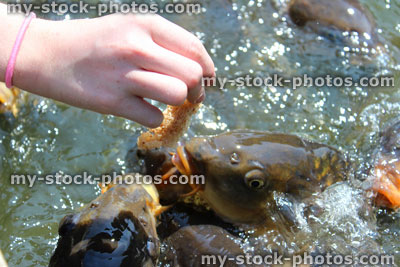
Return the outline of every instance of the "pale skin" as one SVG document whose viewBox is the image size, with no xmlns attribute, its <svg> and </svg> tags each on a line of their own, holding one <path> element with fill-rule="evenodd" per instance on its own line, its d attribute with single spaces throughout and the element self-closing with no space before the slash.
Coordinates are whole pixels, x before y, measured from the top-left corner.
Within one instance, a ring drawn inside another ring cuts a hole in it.
<svg viewBox="0 0 400 267">
<path fill-rule="evenodd" d="M 15 86 L 35 94 L 54 99 L 71 105 L 105 114 L 110 114 L 132 120 L 148 127 L 158 127 L 163 119 L 162 112 L 145 99 L 152 99 L 170 105 L 180 105 L 187 99 L 193 103 L 204 101 L 205 93 L 200 81 L 204 77 L 210 77 L 215 75 L 213 62 L 201 42 L 189 32 L 157 15 L 123 15 L 115 14 L 94 19 L 63 21 L 53 21 L 33 19 L 27 31 L 17 58 L 13 80 Z M 0 3 L 0 81 L 4 81 L 6 66 L 18 31 L 24 18 L 20 16 L 7 14 L 5 5 Z"/>
</svg>

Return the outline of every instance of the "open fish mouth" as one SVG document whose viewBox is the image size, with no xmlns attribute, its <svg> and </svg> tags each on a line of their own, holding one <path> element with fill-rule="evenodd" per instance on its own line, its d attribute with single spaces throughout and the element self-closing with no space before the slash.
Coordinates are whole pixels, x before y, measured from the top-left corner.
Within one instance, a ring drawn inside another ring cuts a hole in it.
<svg viewBox="0 0 400 267">
<path fill-rule="evenodd" d="M 171 160 L 174 167 L 173 167 L 162 176 L 162 180 L 164 180 L 164 181 L 168 179 L 174 174 L 178 172 L 183 175 L 190 176 L 196 173 L 196 170 L 192 163 L 191 157 L 190 156 L 183 145 L 179 145 L 177 148 L 175 153 L 170 153 L 172 154 L 172 158 Z M 181 194 L 180 197 L 186 197 L 191 196 L 202 190 L 202 186 L 197 184 L 189 183 L 189 185 L 192 189 L 189 193 Z"/>
</svg>

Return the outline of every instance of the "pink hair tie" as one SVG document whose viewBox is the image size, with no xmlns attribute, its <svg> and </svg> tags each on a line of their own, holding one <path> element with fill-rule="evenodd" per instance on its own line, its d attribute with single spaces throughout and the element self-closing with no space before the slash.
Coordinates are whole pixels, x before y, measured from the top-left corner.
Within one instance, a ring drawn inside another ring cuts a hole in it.
<svg viewBox="0 0 400 267">
<path fill-rule="evenodd" d="M 10 88 L 12 87 L 12 80 L 17 57 L 22 41 L 29 25 L 32 20 L 32 19 L 36 18 L 36 16 L 33 12 L 31 13 L 30 13 L 28 17 L 26 17 L 19 31 L 15 42 L 10 56 L 6 70 L 5 78 L 5 82 L 7 87 Z"/>
</svg>

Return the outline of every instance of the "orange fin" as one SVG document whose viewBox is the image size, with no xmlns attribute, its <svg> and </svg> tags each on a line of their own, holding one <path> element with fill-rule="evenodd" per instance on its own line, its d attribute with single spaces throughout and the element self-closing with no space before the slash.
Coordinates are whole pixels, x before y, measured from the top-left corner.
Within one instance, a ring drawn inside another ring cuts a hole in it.
<svg viewBox="0 0 400 267">
<path fill-rule="evenodd" d="M 377 199 L 377 204 L 384 206 L 389 208 L 396 209 L 400 208 L 400 174 L 398 170 L 392 166 L 386 166 L 381 164 L 376 166 L 375 173 L 375 180 L 372 189 L 378 193 Z"/>
</svg>

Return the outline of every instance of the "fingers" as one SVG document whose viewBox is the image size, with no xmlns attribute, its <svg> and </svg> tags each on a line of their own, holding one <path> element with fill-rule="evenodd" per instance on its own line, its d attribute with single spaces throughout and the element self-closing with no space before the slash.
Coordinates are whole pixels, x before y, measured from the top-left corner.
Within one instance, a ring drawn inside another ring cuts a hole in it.
<svg viewBox="0 0 400 267">
<path fill-rule="evenodd" d="M 159 101 L 168 105 L 173 105 L 177 106 L 182 105 L 187 96 L 187 85 L 182 81 L 180 79 L 158 73 L 141 70 L 130 71 L 126 76 L 132 87 L 131 89 L 135 95 L 145 98 L 147 98 Z"/>
<path fill-rule="evenodd" d="M 119 116 L 139 123 L 150 128 L 155 128 L 159 126 L 163 120 L 163 115 L 161 111 L 156 107 L 147 102 L 143 99 L 138 97 L 133 96 L 131 97 L 127 97 L 122 100 L 121 101 L 118 108 L 114 110 L 113 115 Z"/>
<path fill-rule="evenodd" d="M 148 71 L 163 74 L 174 77 L 182 81 L 186 84 L 188 89 L 187 96 L 188 100 L 193 103 L 199 98 L 202 91 L 202 85 L 201 83 L 203 75 L 203 70 L 199 63 L 181 55 L 173 52 L 155 44 L 155 45 L 147 47 L 148 52 L 143 53 L 148 56 L 133 57 L 133 61 L 137 64 L 139 63 L 141 67 Z"/>
<path fill-rule="evenodd" d="M 215 76 L 214 64 L 200 40 L 186 30 L 175 24 L 157 15 L 153 20 L 151 31 L 153 40 L 159 45 L 167 49 L 197 62 L 202 68 L 204 77 L 208 77 Z"/>
</svg>

